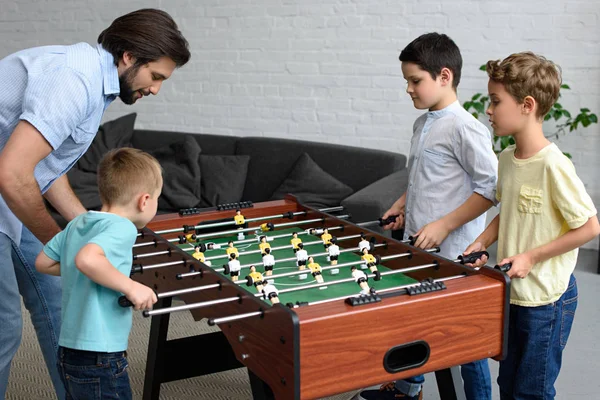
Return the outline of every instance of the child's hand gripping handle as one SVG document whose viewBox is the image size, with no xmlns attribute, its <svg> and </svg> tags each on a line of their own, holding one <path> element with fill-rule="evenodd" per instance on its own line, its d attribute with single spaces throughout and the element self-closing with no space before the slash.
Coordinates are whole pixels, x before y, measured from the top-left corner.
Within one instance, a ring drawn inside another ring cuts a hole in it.
<svg viewBox="0 0 600 400">
<path fill-rule="evenodd" d="M 499 270 L 505 273 L 509 271 L 511 268 L 512 267 L 512 263 L 505 263 L 507 264 L 500 265 L 496 265 L 494 268 Z"/>
</svg>

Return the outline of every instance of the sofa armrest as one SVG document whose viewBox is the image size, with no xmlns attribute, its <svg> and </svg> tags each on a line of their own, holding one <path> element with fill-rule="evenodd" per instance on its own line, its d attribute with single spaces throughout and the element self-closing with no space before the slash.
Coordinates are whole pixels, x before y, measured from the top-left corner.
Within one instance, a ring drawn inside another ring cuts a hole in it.
<svg viewBox="0 0 600 400">
<path fill-rule="evenodd" d="M 376 181 L 348 197 L 341 202 L 341 205 L 345 207 L 352 216 L 353 222 L 362 222 L 375 220 L 381 217 L 406 190 L 408 186 L 408 169 L 402 169 Z M 390 237 L 391 235 L 390 231 L 385 231 L 378 226 L 370 227 L 369 228 Z"/>
</svg>

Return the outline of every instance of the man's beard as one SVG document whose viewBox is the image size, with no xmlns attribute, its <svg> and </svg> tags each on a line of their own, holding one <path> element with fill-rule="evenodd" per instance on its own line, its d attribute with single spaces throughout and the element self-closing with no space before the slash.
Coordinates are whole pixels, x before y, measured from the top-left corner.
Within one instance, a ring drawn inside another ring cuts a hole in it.
<svg viewBox="0 0 600 400">
<path fill-rule="evenodd" d="M 134 91 L 132 87 L 133 81 L 138 71 L 140 66 L 134 65 L 130 67 L 119 76 L 119 81 L 120 91 L 119 96 L 124 104 L 130 105 L 134 104 L 136 100 L 134 96 L 137 91 Z"/>
</svg>

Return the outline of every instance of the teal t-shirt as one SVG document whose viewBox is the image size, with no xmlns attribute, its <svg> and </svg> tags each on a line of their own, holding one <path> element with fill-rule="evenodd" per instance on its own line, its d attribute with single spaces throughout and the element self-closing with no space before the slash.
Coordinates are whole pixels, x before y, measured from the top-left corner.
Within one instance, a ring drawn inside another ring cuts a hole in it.
<svg viewBox="0 0 600 400">
<path fill-rule="evenodd" d="M 101 247 L 110 263 L 124 275 L 129 276 L 132 265 L 132 247 L 136 240 L 137 230 L 135 226 L 130 220 L 111 213 L 89 211 L 73 219 L 64 230 L 47 243 L 43 250 L 47 256 L 60 263 L 62 282 L 62 323 L 59 341 L 59 345 L 67 348 L 100 352 L 116 352 L 126 350 L 132 323 L 132 309 L 120 307 L 118 303 L 120 293 L 97 284 L 88 278 L 75 267 L 75 258 L 80 249 L 90 242 Z"/>
</svg>

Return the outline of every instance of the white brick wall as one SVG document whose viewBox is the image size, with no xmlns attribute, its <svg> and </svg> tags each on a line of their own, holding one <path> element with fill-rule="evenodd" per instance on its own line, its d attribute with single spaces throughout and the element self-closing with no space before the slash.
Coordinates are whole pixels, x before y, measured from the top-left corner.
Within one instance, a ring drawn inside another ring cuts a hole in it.
<svg viewBox="0 0 600 400">
<path fill-rule="evenodd" d="M 418 116 L 405 93 L 398 57 L 400 51 L 412 38 L 429 31 L 445 32 L 461 47 L 464 60 L 463 78 L 458 92 L 463 102 L 474 93 L 486 91 L 486 75 L 477 68 L 489 59 L 502 58 L 512 52 L 530 50 L 543 54 L 562 66 L 564 79 L 573 89 L 563 93 L 562 104 L 573 111 L 585 105 L 600 115 L 600 2 L 596 0 L 346 0 L 111 0 L 104 1 L 74 0 L 1 0 L 0 5 L 0 57 L 26 47 L 48 44 L 68 44 L 80 41 L 94 43 L 100 31 L 119 15 L 141 7 L 161 7 L 174 16 L 190 43 L 193 57 L 190 63 L 175 73 L 156 98 L 147 98 L 132 108 L 116 101 L 106 113 L 105 120 L 133 111 L 138 112 L 137 127 L 142 128 L 223 134 L 277 136 L 372 147 L 407 153 L 413 120 Z M 573 154 L 573 160 L 594 201 L 600 208 L 600 126 L 595 125 L 590 129 L 576 131 L 559 142 L 560 148 Z"/>
</svg>

